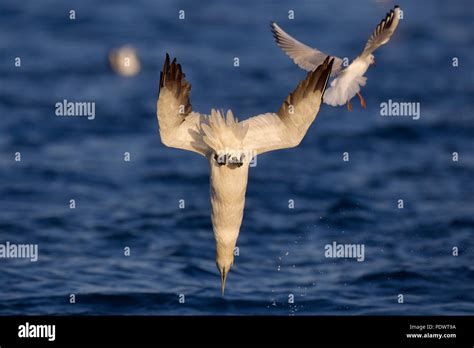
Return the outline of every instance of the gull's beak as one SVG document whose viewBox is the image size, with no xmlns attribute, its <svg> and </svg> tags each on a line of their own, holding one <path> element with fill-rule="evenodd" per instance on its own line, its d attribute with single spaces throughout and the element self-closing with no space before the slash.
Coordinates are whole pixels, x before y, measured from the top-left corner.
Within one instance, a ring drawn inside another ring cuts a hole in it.
<svg viewBox="0 0 474 348">
<path fill-rule="evenodd" d="M 227 272 L 225 268 L 226 267 L 224 267 L 221 273 L 221 291 L 222 297 L 224 297 L 225 285 L 226 284 Z"/>
</svg>

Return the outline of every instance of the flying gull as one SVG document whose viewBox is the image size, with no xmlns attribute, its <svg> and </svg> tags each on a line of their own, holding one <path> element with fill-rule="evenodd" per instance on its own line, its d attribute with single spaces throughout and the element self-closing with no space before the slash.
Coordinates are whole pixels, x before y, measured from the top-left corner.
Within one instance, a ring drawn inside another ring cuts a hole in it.
<svg viewBox="0 0 474 348">
<path fill-rule="evenodd" d="M 229 109 L 224 117 L 224 112 L 212 109 L 209 116 L 192 111 L 189 97 L 191 87 L 175 58 L 171 63 L 167 53 L 160 77 L 160 89 L 157 104 L 157 115 L 161 140 L 165 146 L 196 152 L 206 158 L 210 168 L 210 191 L 212 211 L 212 223 L 216 246 L 216 261 L 221 277 L 221 290 L 223 296 L 228 272 L 233 264 L 235 247 L 243 217 L 249 166 L 253 157 L 270 151 L 298 146 L 318 113 L 334 61 L 328 57 L 322 60 L 319 66 L 307 74 L 307 76 L 286 99 L 276 113 L 265 113 L 239 122 Z"/>
<path fill-rule="evenodd" d="M 399 22 L 400 16 L 400 6 L 395 6 L 377 26 L 367 42 L 363 51 L 349 66 L 343 68 L 343 60 L 338 57 L 334 57 L 334 62 L 333 69 L 331 74 L 334 78 L 331 83 L 324 96 L 324 103 L 334 106 L 342 105 L 347 103 L 348 110 L 352 112 L 352 106 L 350 100 L 357 94 L 359 98 L 361 106 L 365 109 L 366 103 L 360 92 L 361 86 L 365 86 L 367 78 L 363 76 L 370 65 L 375 64 L 375 59 L 372 53 L 379 47 L 385 44 L 389 41 Z M 300 42 L 285 32 L 276 23 L 272 22 L 271 27 L 272 32 L 278 46 L 299 66 L 304 70 L 311 71 L 323 62 L 327 54 L 315 48 L 312 48 Z"/>
</svg>

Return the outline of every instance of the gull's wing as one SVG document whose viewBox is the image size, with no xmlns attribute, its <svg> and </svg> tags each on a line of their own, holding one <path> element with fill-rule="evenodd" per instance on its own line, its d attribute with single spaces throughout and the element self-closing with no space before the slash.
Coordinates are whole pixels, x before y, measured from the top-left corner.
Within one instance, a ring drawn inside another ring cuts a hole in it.
<svg viewBox="0 0 474 348">
<path fill-rule="evenodd" d="M 295 147 L 300 143 L 318 113 L 324 92 L 333 66 L 334 59 L 330 59 L 329 55 L 318 68 L 307 75 L 306 79 L 300 82 L 297 87 L 285 100 L 277 113 L 268 113 L 252 117 L 242 122 L 244 127 L 249 127 L 243 142 L 244 148 L 252 151 L 257 154 L 279 149 Z"/>
<path fill-rule="evenodd" d="M 299 66 L 303 69 L 309 71 L 315 70 L 319 65 L 323 63 L 325 59 L 328 55 L 316 49 L 310 47 L 300 42 L 288 34 L 275 23 L 271 21 L 271 30 L 278 46 Z M 342 59 L 333 56 L 334 60 L 332 75 L 334 75 L 340 72 L 342 68 Z"/>
<path fill-rule="evenodd" d="M 205 116 L 192 111 L 189 96 L 191 87 L 190 83 L 185 80 L 180 64 L 177 64 L 175 59 L 170 63 L 169 55 L 167 53 L 163 68 L 160 76 L 160 89 L 157 104 L 157 115 L 161 140 L 163 144 L 169 147 L 177 148 L 192 151 L 204 155 L 208 154 L 209 148 L 202 140 L 202 136 L 200 136 L 200 124 L 207 121 Z"/>
<path fill-rule="evenodd" d="M 391 37 L 398 25 L 400 18 L 400 6 L 395 6 L 378 25 L 367 42 L 361 56 L 367 56 L 376 50 L 380 46 L 385 44 L 389 41 Z"/>
</svg>

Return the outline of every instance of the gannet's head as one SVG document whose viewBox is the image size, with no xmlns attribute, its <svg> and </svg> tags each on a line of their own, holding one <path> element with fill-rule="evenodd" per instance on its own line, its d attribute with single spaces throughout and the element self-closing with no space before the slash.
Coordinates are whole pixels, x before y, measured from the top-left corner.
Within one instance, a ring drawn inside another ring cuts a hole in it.
<svg viewBox="0 0 474 348">
<path fill-rule="evenodd" d="M 228 273 L 233 265 L 234 255 L 233 251 L 235 246 L 231 247 L 224 247 L 218 245 L 217 248 L 216 259 L 216 263 L 220 273 L 221 277 L 221 291 L 223 297 L 224 295 L 225 286 Z"/>
<path fill-rule="evenodd" d="M 220 166 L 224 165 L 231 169 L 240 167 L 251 160 L 252 156 L 244 147 L 244 139 L 248 130 L 248 126 L 245 126 L 235 118 L 229 109 L 225 118 L 224 113 L 217 110 L 212 109 L 211 114 L 208 120 L 208 124 L 204 123 L 200 125 L 203 132 L 203 139 L 212 151 L 211 159 L 216 165 Z"/>
</svg>

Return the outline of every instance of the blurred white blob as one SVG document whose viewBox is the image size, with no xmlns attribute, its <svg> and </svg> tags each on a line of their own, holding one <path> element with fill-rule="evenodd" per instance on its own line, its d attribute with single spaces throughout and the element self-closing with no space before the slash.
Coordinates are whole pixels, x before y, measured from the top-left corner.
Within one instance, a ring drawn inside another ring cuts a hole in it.
<svg viewBox="0 0 474 348">
<path fill-rule="evenodd" d="M 109 62 L 111 67 L 114 72 L 120 75 L 129 77 L 138 74 L 141 68 L 139 59 L 135 49 L 132 47 L 127 45 L 116 49 L 112 49 L 109 54 Z"/>
</svg>

